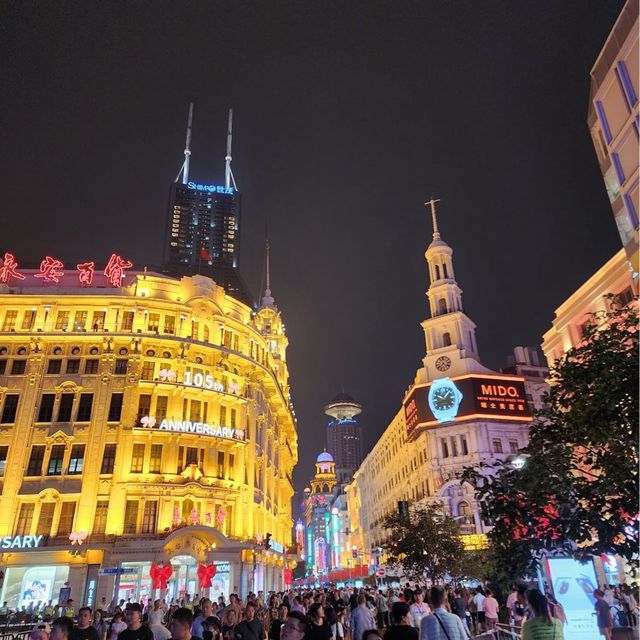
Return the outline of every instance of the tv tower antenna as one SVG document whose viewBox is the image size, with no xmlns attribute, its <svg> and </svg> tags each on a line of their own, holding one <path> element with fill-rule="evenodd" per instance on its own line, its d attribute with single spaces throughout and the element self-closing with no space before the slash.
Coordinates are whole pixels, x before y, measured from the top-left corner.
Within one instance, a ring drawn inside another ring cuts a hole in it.
<svg viewBox="0 0 640 640">
<path fill-rule="evenodd" d="M 189 108 L 188 122 L 185 147 L 184 153 L 185 159 L 176 177 L 175 183 L 176 181 L 177 183 L 182 173 L 182 183 L 187 184 L 189 176 L 189 167 L 191 151 L 190 148 L 192 131 L 193 109 L 193 104 L 191 101 Z"/>
<path fill-rule="evenodd" d="M 233 183 L 233 187 L 237 192 L 237 187 L 235 179 L 232 172 L 231 165 L 232 157 L 231 153 L 232 149 L 232 130 L 233 110 L 229 108 L 228 123 L 227 146 L 225 161 L 225 187 L 228 189 Z"/>
</svg>

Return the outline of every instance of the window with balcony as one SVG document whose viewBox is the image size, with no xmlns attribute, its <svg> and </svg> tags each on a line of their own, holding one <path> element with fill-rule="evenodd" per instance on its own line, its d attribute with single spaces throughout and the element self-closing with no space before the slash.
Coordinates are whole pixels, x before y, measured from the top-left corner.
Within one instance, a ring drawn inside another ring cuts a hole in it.
<svg viewBox="0 0 640 640">
<path fill-rule="evenodd" d="M 32 330 L 34 326 L 37 313 L 36 310 L 26 310 L 23 315 L 21 327 L 22 330 Z"/>
<path fill-rule="evenodd" d="M 73 331 L 86 331 L 86 327 L 88 316 L 88 311 L 84 311 L 76 311 L 74 316 L 73 327 Z"/>
<path fill-rule="evenodd" d="M 116 443 L 107 443 L 105 445 L 101 467 L 100 474 L 113 474 L 114 469 L 117 445 Z"/>
<path fill-rule="evenodd" d="M 135 500 L 127 500 L 126 502 L 123 532 L 126 534 L 135 534 L 137 529 L 137 522 L 139 501 Z"/>
<path fill-rule="evenodd" d="M 49 461 L 47 475 L 52 476 L 57 476 L 62 475 L 63 464 L 66 446 L 64 444 L 60 445 L 56 445 L 52 446 Z"/>
<path fill-rule="evenodd" d="M 134 311 L 125 311 L 122 313 L 121 330 L 124 331 L 131 331 L 133 327 L 134 317 Z"/>
<path fill-rule="evenodd" d="M 98 500 L 96 507 L 96 511 L 92 531 L 93 534 L 103 535 L 106 531 L 107 518 L 108 512 L 109 502 L 106 500 Z"/>
<path fill-rule="evenodd" d="M 149 471 L 151 473 L 161 473 L 162 467 L 162 462 L 163 444 L 151 444 L 150 460 Z"/>
<path fill-rule="evenodd" d="M 54 326 L 54 330 L 59 331 L 66 331 L 68 327 L 70 316 L 70 311 L 58 311 L 56 317 Z"/>
<path fill-rule="evenodd" d="M 35 508 L 35 504 L 31 503 L 21 503 L 15 527 L 15 535 L 17 536 L 30 535 Z"/>
<path fill-rule="evenodd" d="M 62 503 L 60 518 L 58 525 L 57 536 L 69 535 L 73 530 L 73 525 L 76 507 L 76 501 L 66 501 Z"/>
<path fill-rule="evenodd" d="M 158 333 L 160 325 L 160 314 L 156 313 L 148 313 L 147 328 L 148 332 L 153 332 Z"/>
<path fill-rule="evenodd" d="M 143 469 L 145 450 L 145 443 L 135 443 L 133 446 L 131 462 L 131 473 L 142 473 Z"/>
<path fill-rule="evenodd" d="M 156 401 L 155 419 L 159 423 L 166 418 L 167 413 L 168 401 L 168 396 L 157 396 Z"/>
<path fill-rule="evenodd" d="M 157 501 L 148 500 L 144 502 L 144 507 L 142 525 L 142 533 L 155 533 L 156 529 L 157 511 Z"/>
<path fill-rule="evenodd" d="M 105 326 L 106 312 L 104 311 L 94 311 L 92 319 L 92 327 L 93 331 L 99 331 L 103 330 Z"/>
<path fill-rule="evenodd" d="M 81 393 L 79 401 L 77 415 L 77 422 L 89 422 L 91 419 L 93 399 L 93 393 Z"/>
<path fill-rule="evenodd" d="M 150 381 L 154 380 L 155 370 L 155 362 L 149 360 L 143 361 L 140 378 L 142 380 Z"/>
<path fill-rule="evenodd" d="M 55 502 L 49 502 L 41 505 L 36 531 L 36 535 L 51 535 L 56 504 Z"/>
<path fill-rule="evenodd" d="M 2 331 L 15 331 L 17 321 L 18 311 L 16 310 L 8 310 L 5 314 L 4 320 L 2 326 Z"/>
<path fill-rule="evenodd" d="M 74 444 L 72 447 L 69 463 L 68 472 L 69 475 L 79 475 L 82 473 L 84 460 L 85 450 L 85 444 Z"/>
<path fill-rule="evenodd" d="M 19 394 L 8 394 L 5 396 L 4 403 L 2 413 L 0 420 L 0 424 L 13 424 L 15 421 L 19 400 Z"/>
<path fill-rule="evenodd" d="M 175 334 L 175 316 L 171 315 L 166 315 L 164 318 L 164 334 Z"/>
<path fill-rule="evenodd" d="M 150 414 L 151 398 L 151 394 L 140 394 L 137 412 L 136 421 L 140 425 L 142 418 Z"/>
</svg>

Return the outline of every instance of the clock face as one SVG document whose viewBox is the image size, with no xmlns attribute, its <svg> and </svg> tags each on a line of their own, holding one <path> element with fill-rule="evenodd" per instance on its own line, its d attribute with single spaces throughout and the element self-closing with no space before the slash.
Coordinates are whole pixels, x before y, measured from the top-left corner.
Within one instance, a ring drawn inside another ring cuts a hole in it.
<svg viewBox="0 0 640 640">
<path fill-rule="evenodd" d="M 452 409 L 455 405 L 456 399 L 454 389 L 448 386 L 437 388 L 433 394 L 433 406 L 439 411 L 446 411 Z"/>
<path fill-rule="evenodd" d="M 449 357 L 445 356 L 440 356 L 436 361 L 435 365 L 437 370 L 442 372 L 448 370 L 451 365 L 451 361 Z"/>
</svg>

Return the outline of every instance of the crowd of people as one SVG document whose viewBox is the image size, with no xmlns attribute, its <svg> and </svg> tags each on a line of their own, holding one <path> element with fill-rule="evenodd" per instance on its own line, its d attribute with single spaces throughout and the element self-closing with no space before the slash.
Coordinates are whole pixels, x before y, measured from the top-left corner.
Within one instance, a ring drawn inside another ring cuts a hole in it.
<svg viewBox="0 0 640 640">
<path fill-rule="evenodd" d="M 250 594 L 245 603 L 232 593 L 227 603 L 221 596 L 216 602 L 206 598 L 191 598 L 188 594 L 179 601 L 166 602 L 159 599 L 142 603 L 121 601 L 107 606 L 103 599 L 98 608 L 80 607 L 76 616 L 71 601 L 56 610 L 50 603 L 42 609 L 42 618 L 31 633 L 30 640 L 466 640 L 473 636 L 492 632 L 499 624 L 520 634 L 523 640 L 563 640 L 566 615 L 562 607 L 549 591 L 514 585 L 502 606 L 491 590 L 480 586 L 473 589 L 447 586 L 433 586 L 428 590 L 407 584 L 404 588 L 383 590 L 372 588 L 350 589 L 327 588 L 264 594 Z M 614 620 L 623 610 L 628 626 L 637 626 L 638 603 L 631 589 L 605 587 L 594 592 L 596 602 L 594 612 L 601 635 L 611 640 L 613 627 L 622 622 Z"/>
</svg>

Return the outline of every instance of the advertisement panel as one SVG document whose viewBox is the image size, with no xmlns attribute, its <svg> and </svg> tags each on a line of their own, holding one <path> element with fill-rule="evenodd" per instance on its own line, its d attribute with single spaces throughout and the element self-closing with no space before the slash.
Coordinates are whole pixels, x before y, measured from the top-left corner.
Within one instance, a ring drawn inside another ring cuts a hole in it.
<svg viewBox="0 0 640 640">
<path fill-rule="evenodd" d="M 414 387 L 403 403 L 408 434 L 410 439 L 420 427 L 428 427 L 476 416 L 481 419 L 502 419 L 508 421 L 529 421 L 533 418 L 527 402 L 523 378 L 509 376 L 490 376 L 469 375 L 465 376 L 438 379 L 427 385 Z"/>
<path fill-rule="evenodd" d="M 562 606 L 566 615 L 567 623 L 564 628 L 564 640 L 592 640 L 600 636 L 594 612 L 595 598 L 593 592 L 597 587 L 595 571 L 592 560 L 583 564 L 571 558 L 548 558 L 546 562 L 547 574 L 555 596 Z"/>
</svg>

